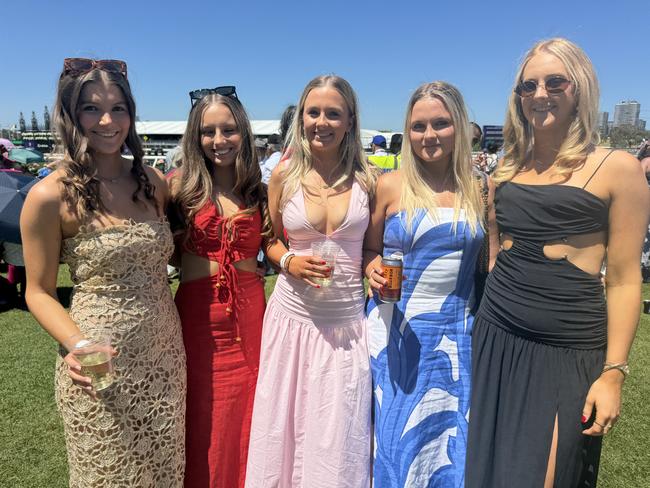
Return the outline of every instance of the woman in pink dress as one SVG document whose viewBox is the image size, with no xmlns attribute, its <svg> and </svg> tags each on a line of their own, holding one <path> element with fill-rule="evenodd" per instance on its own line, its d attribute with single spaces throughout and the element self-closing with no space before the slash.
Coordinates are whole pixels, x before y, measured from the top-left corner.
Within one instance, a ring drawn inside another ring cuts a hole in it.
<svg viewBox="0 0 650 488">
<path fill-rule="evenodd" d="M 371 380 L 364 313 L 364 292 L 361 272 L 363 239 L 369 217 L 368 200 L 374 186 L 375 175 L 368 166 L 361 144 L 356 96 L 348 83 L 340 77 L 331 75 L 314 78 L 305 88 L 296 111 L 289 146 L 290 158 L 276 167 L 269 182 L 269 208 L 276 237 L 287 231 L 288 249 L 279 239 L 268 248 L 268 258 L 282 269 L 264 317 L 259 375 L 254 407 L 246 482 L 246 487 L 369 487 Z M 312 255 L 312 243 L 328 242 L 340 247 L 335 265 L 332 270 L 319 255 Z M 318 284 L 329 275 L 331 279 L 329 286 Z"/>
</svg>

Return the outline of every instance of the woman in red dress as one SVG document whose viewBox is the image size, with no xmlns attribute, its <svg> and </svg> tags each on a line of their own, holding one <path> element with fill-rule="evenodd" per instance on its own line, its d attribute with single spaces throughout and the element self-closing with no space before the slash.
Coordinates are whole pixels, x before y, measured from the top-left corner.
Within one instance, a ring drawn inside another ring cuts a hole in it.
<svg viewBox="0 0 650 488">
<path fill-rule="evenodd" d="M 182 143 L 183 165 L 170 181 L 180 230 L 177 234 L 177 249 L 180 254 L 181 282 L 176 297 L 187 355 L 188 380 L 186 438 L 186 487 L 234 488 L 244 486 L 252 408 L 259 362 L 262 321 L 265 305 L 263 280 L 257 274 L 257 255 L 264 237 L 270 229 L 264 189 L 254 147 L 252 132 L 245 110 L 237 98 L 233 86 L 189 93 L 193 104 Z"/>
</svg>

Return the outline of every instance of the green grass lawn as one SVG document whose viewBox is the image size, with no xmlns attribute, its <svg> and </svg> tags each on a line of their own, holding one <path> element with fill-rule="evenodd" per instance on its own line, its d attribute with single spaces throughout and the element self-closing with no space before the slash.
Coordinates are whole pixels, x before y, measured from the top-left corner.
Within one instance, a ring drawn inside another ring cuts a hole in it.
<svg viewBox="0 0 650 488">
<path fill-rule="evenodd" d="M 0 314 L 0 330 L 3 336 L 0 351 L 0 422 L 0 487 L 15 488 L 54 488 L 67 486 L 67 470 L 62 425 L 54 403 L 53 388 L 53 371 L 57 348 L 53 340 L 41 329 L 28 312 L 14 309 Z M 650 315 L 642 315 L 638 333 L 630 359 L 632 372 L 625 385 L 622 418 L 614 430 L 607 436 L 603 452 L 598 486 L 608 488 L 641 488 L 647 486 L 650 479 L 650 463 L 647 456 L 650 451 L 650 383 L 647 378 L 650 371 Z M 66 272 L 62 270 L 59 280 L 63 297 L 69 290 L 70 282 Z M 275 276 L 267 280 L 266 290 L 268 296 L 275 282 Z M 650 286 L 645 285 L 644 298 L 650 298 Z"/>
</svg>

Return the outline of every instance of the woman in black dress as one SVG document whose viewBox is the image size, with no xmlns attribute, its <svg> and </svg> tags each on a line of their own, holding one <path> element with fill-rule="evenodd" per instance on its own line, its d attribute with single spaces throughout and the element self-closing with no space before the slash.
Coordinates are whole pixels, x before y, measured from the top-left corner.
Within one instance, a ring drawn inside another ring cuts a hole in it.
<svg viewBox="0 0 650 488">
<path fill-rule="evenodd" d="M 614 426 L 620 413 L 622 383 L 628 372 L 627 359 L 638 321 L 641 290 L 639 259 L 650 206 L 650 195 L 637 160 L 628 153 L 597 148 L 598 84 L 590 61 L 580 48 L 563 38 L 539 42 L 528 52 L 517 74 L 504 128 L 505 156 L 493 178 L 497 186 L 495 205 L 503 246 L 489 279 L 473 330 L 472 390 L 466 487 L 593 487 L 596 483 L 602 436 Z M 607 283 L 604 291 L 598 274 L 607 256 Z"/>
</svg>

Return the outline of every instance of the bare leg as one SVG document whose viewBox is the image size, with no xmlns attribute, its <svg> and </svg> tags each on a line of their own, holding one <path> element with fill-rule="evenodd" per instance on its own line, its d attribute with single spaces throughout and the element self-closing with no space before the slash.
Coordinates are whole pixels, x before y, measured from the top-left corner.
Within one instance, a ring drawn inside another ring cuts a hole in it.
<svg viewBox="0 0 650 488">
<path fill-rule="evenodd" d="M 544 488 L 553 488 L 554 484 L 555 475 L 556 461 L 558 438 L 558 418 L 556 413 L 553 433 L 548 462 L 545 480 L 544 484 Z"/>
</svg>

